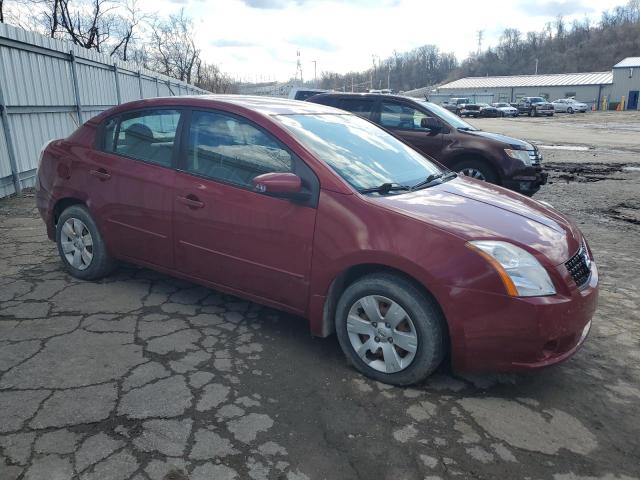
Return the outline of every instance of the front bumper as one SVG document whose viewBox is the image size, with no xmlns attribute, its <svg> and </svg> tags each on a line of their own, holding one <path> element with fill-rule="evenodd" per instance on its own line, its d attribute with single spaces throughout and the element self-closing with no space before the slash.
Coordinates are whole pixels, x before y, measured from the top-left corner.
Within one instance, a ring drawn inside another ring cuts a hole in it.
<svg viewBox="0 0 640 480">
<path fill-rule="evenodd" d="M 538 191 L 542 185 L 546 184 L 548 179 L 548 173 L 544 172 L 539 165 L 534 167 L 527 167 L 516 172 L 508 178 L 503 180 L 502 185 L 506 188 L 527 195 L 532 195 Z"/>
<path fill-rule="evenodd" d="M 445 312 L 449 324 L 452 347 L 452 360 L 454 369 L 462 371 L 520 371 L 541 368 L 562 362 L 574 354 L 584 342 L 591 327 L 591 321 L 597 306 L 598 292 L 598 270 L 593 262 L 591 276 L 585 287 L 578 288 L 567 274 L 563 273 L 564 280 L 573 285 L 566 293 L 543 297 L 516 298 L 466 289 L 450 289 L 451 303 Z"/>
</svg>

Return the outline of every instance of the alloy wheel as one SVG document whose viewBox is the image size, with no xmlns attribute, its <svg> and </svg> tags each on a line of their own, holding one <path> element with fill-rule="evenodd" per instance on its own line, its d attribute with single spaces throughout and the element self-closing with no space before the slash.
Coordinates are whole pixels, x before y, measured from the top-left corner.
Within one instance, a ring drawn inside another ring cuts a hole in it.
<svg viewBox="0 0 640 480">
<path fill-rule="evenodd" d="M 486 179 L 483 173 L 479 170 L 475 168 L 471 167 L 467 167 L 462 169 L 459 173 L 460 173 L 468 177 L 480 180 L 486 181 Z"/>
<path fill-rule="evenodd" d="M 89 267 L 93 259 L 93 239 L 86 225 L 80 220 L 76 218 L 69 218 L 64 224 L 61 230 L 60 239 L 62 251 L 68 263 L 75 268 L 79 270 L 84 270 Z"/>
<path fill-rule="evenodd" d="M 414 360 L 418 347 L 418 341 L 417 332 L 413 322 L 405 309 L 396 302 L 383 296 L 377 295 L 368 295 L 357 300 L 350 309 L 347 320 L 347 332 L 352 347 L 361 360 L 370 367 L 377 371 L 385 373 L 395 373 L 406 369 Z"/>
</svg>

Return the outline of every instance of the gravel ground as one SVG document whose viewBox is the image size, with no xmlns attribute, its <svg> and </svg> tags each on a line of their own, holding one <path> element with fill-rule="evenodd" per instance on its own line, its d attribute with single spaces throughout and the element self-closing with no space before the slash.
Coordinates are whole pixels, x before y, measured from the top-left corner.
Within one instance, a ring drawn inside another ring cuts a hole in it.
<svg viewBox="0 0 640 480">
<path fill-rule="evenodd" d="M 626 480 L 640 477 L 640 318 L 638 298 L 640 286 L 639 196 L 638 115 L 587 114 L 539 119 L 476 120 L 483 129 L 508 133 L 546 145 L 583 145 L 587 150 L 575 151 L 542 148 L 552 181 L 537 196 L 574 218 L 589 238 L 601 271 L 601 300 L 590 337 L 581 351 L 563 365 L 527 375 L 460 375 L 444 367 L 424 384 L 400 390 L 365 379 L 348 367 L 335 338 L 312 339 L 304 320 L 146 270 L 124 266 L 110 278 L 94 283 L 78 281 L 65 274 L 29 196 L 0 200 L 0 479 L 171 479 L 214 480 L 237 479 L 433 479 L 440 478 L 592 480 Z"/>
</svg>

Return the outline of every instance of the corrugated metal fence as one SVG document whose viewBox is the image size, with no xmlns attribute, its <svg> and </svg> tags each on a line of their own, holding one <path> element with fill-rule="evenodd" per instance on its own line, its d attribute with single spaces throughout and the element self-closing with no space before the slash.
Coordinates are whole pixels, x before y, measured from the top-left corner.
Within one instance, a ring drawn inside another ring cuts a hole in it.
<svg viewBox="0 0 640 480">
<path fill-rule="evenodd" d="M 134 63 L 115 61 L 107 56 L 75 46 L 68 42 L 56 40 L 0 23 L 0 109 L 1 117 L 0 140 L 0 198 L 34 185 L 38 159 L 41 148 L 48 140 L 65 137 L 86 120 L 117 104 L 138 99 L 162 96 L 203 94 L 209 93 L 185 83 L 145 69 L 139 69 Z"/>
</svg>

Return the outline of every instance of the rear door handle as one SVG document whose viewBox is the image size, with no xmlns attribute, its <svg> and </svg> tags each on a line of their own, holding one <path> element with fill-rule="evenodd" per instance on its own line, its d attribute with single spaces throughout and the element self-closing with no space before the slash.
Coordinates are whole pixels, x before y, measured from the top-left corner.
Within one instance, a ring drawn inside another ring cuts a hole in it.
<svg viewBox="0 0 640 480">
<path fill-rule="evenodd" d="M 198 197 L 192 194 L 184 196 L 177 196 L 177 200 L 181 203 L 193 209 L 197 209 L 202 208 L 205 206 L 204 202 L 200 201 Z"/>
<path fill-rule="evenodd" d="M 103 181 L 111 179 L 111 174 L 107 172 L 104 168 L 100 168 L 96 170 L 90 170 L 90 174 L 98 178 Z"/>
</svg>

